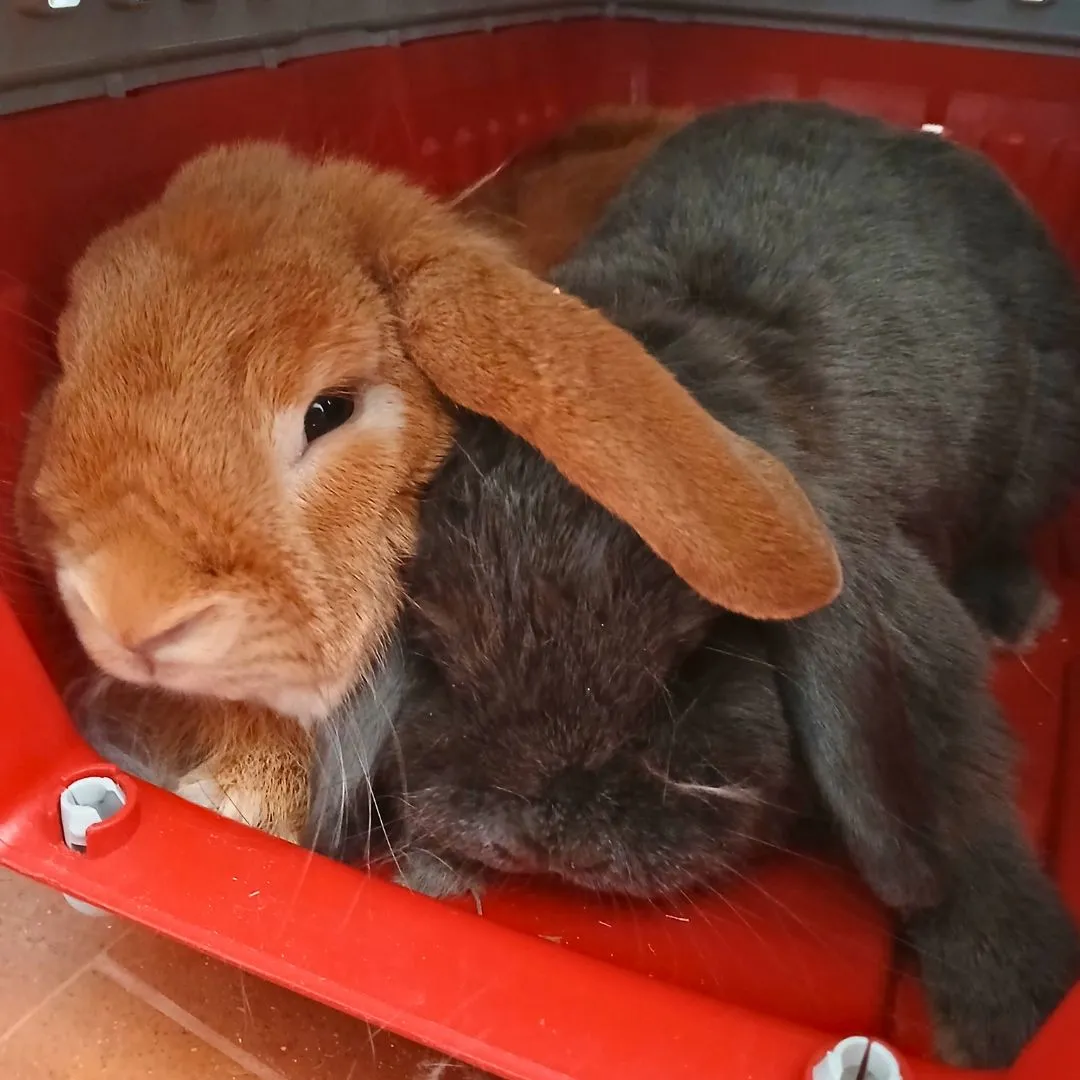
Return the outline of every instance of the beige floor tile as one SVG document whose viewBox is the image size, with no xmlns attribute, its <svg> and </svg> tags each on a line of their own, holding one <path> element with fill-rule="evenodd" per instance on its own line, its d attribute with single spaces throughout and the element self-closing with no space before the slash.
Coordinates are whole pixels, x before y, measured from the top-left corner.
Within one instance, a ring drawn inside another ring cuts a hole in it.
<svg viewBox="0 0 1080 1080">
<path fill-rule="evenodd" d="M 171 1000 L 226 1039 L 270 1067 L 285 1080 L 421 1080 L 423 1063 L 433 1059 L 431 1052 L 384 1032 L 376 1032 L 357 1020 L 199 954 L 146 931 L 135 930 L 108 951 L 114 963 Z M 464 1074 L 448 1069 L 445 1080 L 458 1080 Z"/>
<path fill-rule="evenodd" d="M 249 1080 L 253 1074 L 99 972 L 90 969 L 57 994 L 0 1041 L 0 1075 L 7 1080 Z"/>
<path fill-rule="evenodd" d="M 0 868 L 0 1036 L 82 967 L 104 947 L 118 939 L 128 929 L 122 921 L 88 917 L 73 911 L 59 894 Z"/>
<path fill-rule="evenodd" d="M 232 968 L 121 920 L 88 918 L 71 910 L 59 894 L 0 869 L 0 1080 L 241 1080 L 426 1080 L 474 1080 L 479 1075 L 456 1066 L 430 1072 L 424 1067 L 437 1057 L 428 1050 Z"/>
</svg>

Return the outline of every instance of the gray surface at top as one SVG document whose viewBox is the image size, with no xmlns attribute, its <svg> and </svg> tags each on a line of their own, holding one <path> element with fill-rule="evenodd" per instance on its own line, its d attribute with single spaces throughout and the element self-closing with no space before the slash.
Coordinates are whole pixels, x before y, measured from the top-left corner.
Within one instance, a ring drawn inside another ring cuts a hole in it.
<svg viewBox="0 0 1080 1080">
<path fill-rule="evenodd" d="M 652 0 L 648 2 L 574 2 L 570 0 L 183 0 L 79 0 L 77 7 L 50 11 L 47 0 L 1 0 L 0 5 L 0 113 L 102 94 L 119 95 L 138 87 L 220 71 L 280 63 L 301 56 L 400 41 L 415 37 L 472 29 L 490 30 L 514 22 L 593 16 L 657 18 L 667 20 L 712 20 L 907 36 L 1080 54 L 1080 3 L 1075 0 L 742 0 Z"/>
</svg>

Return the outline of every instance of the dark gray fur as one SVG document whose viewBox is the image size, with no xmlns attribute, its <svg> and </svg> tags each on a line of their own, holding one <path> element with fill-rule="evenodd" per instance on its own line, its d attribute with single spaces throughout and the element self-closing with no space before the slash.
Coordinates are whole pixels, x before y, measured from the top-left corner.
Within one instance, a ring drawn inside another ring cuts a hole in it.
<svg viewBox="0 0 1080 1080">
<path fill-rule="evenodd" d="M 548 871 L 585 886 L 651 896 L 716 881 L 759 851 L 781 841 L 818 800 L 872 890 L 898 913 L 919 955 L 940 1033 L 975 1065 L 1007 1064 L 1078 976 L 1080 948 L 1074 926 L 1024 838 L 1014 806 L 1009 738 L 987 686 L 987 637 L 1019 638 L 1043 589 L 1024 552 L 1030 528 L 1063 506 L 1080 466 L 1080 307 L 1070 274 L 1038 223 L 986 162 L 933 136 L 903 132 L 820 105 L 756 104 L 708 114 L 672 137 L 638 173 L 554 281 L 636 335 L 715 416 L 783 459 L 803 485 L 835 536 L 847 579 L 842 597 L 825 611 L 787 624 L 759 624 L 714 609 L 687 588 L 630 531 L 569 485 L 536 453 L 492 422 L 461 414 L 457 449 L 433 483 L 422 512 L 421 547 L 408 572 L 407 638 L 416 652 L 392 750 L 379 771 L 393 839 L 423 870 L 412 882 L 437 893 L 472 882 L 478 871 Z"/>
</svg>

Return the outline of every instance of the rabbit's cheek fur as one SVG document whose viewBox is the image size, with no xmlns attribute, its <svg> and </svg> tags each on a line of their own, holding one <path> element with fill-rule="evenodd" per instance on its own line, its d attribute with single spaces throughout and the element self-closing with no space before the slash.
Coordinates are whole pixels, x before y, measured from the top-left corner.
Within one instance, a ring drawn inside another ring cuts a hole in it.
<svg viewBox="0 0 1080 1080">
<path fill-rule="evenodd" d="M 262 703 L 303 719 L 316 719 L 333 706 L 366 667 L 396 615 L 398 600 L 397 561 L 407 553 L 412 533 L 410 499 L 371 497 L 340 512 L 342 477 L 352 470 L 382 466 L 389 474 L 398 457 L 397 432 L 342 433 L 342 448 L 319 464 L 318 472 L 289 487 L 269 475 L 263 491 L 249 494 L 250 524 L 222 522 L 214 544 L 189 533 L 188 546 L 170 534 L 172 523 L 144 492 L 130 491 L 117 499 L 117 514 L 99 513 L 94 522 L 101 528 L 80 545 L 80 532 L 53 543 L 56 580 L 61 598 L 88 653 L 104 671 L 133 683 Z M 374 549 L 359 573 L 349 566 L 357 548 Z M 192 487 L 196 503 L 205 495 Z M 192 565 L 192 554 L 206 566 Z M 297 634 L 298 623 L 310 631 Z"/>
</svg>

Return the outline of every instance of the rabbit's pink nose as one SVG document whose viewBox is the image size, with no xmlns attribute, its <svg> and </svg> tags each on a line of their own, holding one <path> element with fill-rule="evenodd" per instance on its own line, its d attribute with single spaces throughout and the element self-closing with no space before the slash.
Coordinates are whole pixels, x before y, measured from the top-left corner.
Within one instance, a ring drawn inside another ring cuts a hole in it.
<svg viewBox="0 0 1080 1080">
<path fill-rule="evenodd" d="M 60 565 L 56 576 L 60 593 L 82 641 L 99 666 L 120 678 L 155 679 L 165 671 L 196 671 L 215 666 L 233 644 L 239 629 L 239 614 L 224 595 L 191 596 L 170 604 L 155 597 L 152 586 L 132 573 L 114 572 L 111 566 L 84 562 Z"/>
</svg>

